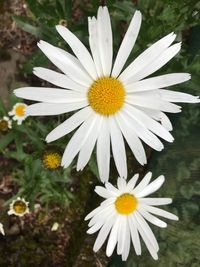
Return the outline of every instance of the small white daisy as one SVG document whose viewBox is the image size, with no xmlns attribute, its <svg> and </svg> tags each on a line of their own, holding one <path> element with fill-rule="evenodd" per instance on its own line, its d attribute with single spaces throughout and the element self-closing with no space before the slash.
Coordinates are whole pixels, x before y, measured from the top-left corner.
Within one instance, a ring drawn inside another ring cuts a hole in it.
<svg viewBox="0 0 200 267">
<path fill-rule="evenodd" d="M 153 258 L 157 260 L 159 247 L 156 239 L 151 229 L 147 223 L 146 220 L 155 225 L 162 228 L 166 227 L 167 224 L 153 215 L 154 214 L 172 220 L 178 220 L 177 216 L 154 206 L 170 204 L 173 200 L 170 198 L 144 198 L 147 196 L 158 190 L 162 185 L 165 179 L 162 175 L 150 183 L 152 175 L 151 171 L 145 175 L 145 176 L 140 183 L 136 185 L 139 176 L 137 173 L 128 183 L 122 178 L 118 178 L 117 184 L 118 188 L 109 183 L 105 183 L 105 187 L 97 186 L 95 190 L 97 194 L 106 199 L 101 205 L 86 216 L 85 220 L 91 219 L 89 223 L 89 227 L 88 234 L 92 234 L 100 230 L 93 248 L 96 253 L 101 248 L 107 237 L 109 235 L 106 251 L 107 256 L 111 256 L 117 244 L 117 251 L 118 255 L 122 255 L 122 260 L 126 260 L 129 253 L 131 242 L 132 241 L 136 254 L 141 256 L 141 245 L 139 235 L 140 235 Z"/>
<path fill-rule="evenodd" d="M 107 181 L 109 176 L 111 146 L 116 167 L 121 177 L 127 177 L 127 163 L 124 138 L 125 139 L 139 163 L 144 165 L 147 161 L 142 141 L 157 151 L 161 151 L 164 147 L 159 137 L 169 142 L 174 140 L 170 132 L 173 127 L 164 112 L 176 113 L 181 111 L 181 107 L 172 102 L 198 103 L 200 99 L 189 94 L 171 91 L 164 88 L 190 80 L 190 73 L 177 73 L 167 74 L 155 77 L 147 78 L 171 60 L 180 50 L 181 43 L 171 45 L 177 36 L 172 32 L 156 42 L 137 57 L 133 61 L 127 68 L 123 69 L 138 36 L 142 18 L 141 13 L 136 10 L 113 64 L 113 41 L 110 17 L 107 7 L 99 6 L 97 17 L 88 18 L 89 30 L 89 42 L 91 53 L 75 35 L 67 28 L 61 25 L 56 26 L 58 32 L 71 48 L 75 56 L 44 41 L 39 41 L 38 46 L 43 52 L 62 73 L 39 67 L 34 69 L 34 74 L 62 89 L 56 88 L 26 87 L 14 91 L 17 97 L 41 102 L 27 107 L 27 114 L 32 116 L 51 115 L 57 115 L 73 111 L 78 111 L 48 134 L 46 141 L 51 142 L 60 138 L 78 128 L 66 147 L 62 160 L 62 166 L 68 167 L 78 154 L 77 170 L 82 170 L 88 162 L 96 143 L 98 169 L 102 182 Z"/>
<path fill-rule="evenodd" d="M 4 228 L 2 223 L 0 223 L 0 233 L 3 235 L 5 235 Z"/>
<path fill-rule="evenodd" d="M 20 125 L 22 124 L 22 120 L 23 122 L 26 118 L 27 117 L 26 112 L 27 105 L 23 103 L 16 103 L 13 107 L 13 108 L 8 114 L 11 116 L 13 116 L 13 120 L 17 121 L 17 124 Z"/>
<path fill-rule="evenodd" d="M 26 202 L 24 198 L 17 197 L 17 199 L 13 200 L 11 204 L 10 205 L 9 212 L 8 210 L 8 215 L 15 215 L 21 217 L 28 213 L 29 213 L 29 208 L 28 206 L 29 202 Z"/>
<path fill-rule="evenodd" d="M 12 120 L 9 119 L 9 117 L 5 116 L 1 119 L 0 120 L 0 131 L 7 131 L 7 130 L 12 128 Z"/>
</svg>

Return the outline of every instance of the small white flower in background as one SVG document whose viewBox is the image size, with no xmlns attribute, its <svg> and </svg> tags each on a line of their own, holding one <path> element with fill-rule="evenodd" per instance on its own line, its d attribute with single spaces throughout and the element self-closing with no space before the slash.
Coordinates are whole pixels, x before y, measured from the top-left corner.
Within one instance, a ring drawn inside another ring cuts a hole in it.
<svg viewBox="0 0 200 267">
<path fill-rule="evenodd" d="M 95 190 L 97 194 L 106 199 L 106 200 L 101 203 L 99 207 L 86 216 L 85 220 L 91 219 L 89 223 L 89 227 L 88 234 L 92 234 L 100 230 L 93 248 L 96 253 L 101 248 L 107 237 L 109 235 L 106 251 L 107 256 L 111 256 L 117 244 L 117 251 L 118 255 L 122 255 L 122 260 L 126 260 L 129 253 L 131 242 L 132 241 L 136 254 L 141 256 L 141 250 L 140 235 L 143 240 L 150 253 L 155 260 L 159 259 L 157 254 L 159 249 L 157 241 L 151 229 L 147 223 L 146 220 L 155 225 L 162 228 L 164 228 L 168 225 L 163 221 L 154 216 L 155 215 L 161 216 L 168 219 L 174 220 L 178 220 L 177 216 L 154 206 L 170 204 L 173 200 L 170 198 L 144 198 L 147 196 L 158 190 L 162 185 L 165 179 L 162 175 L 150 183 L 152 175 L 151 171 L 144 176 L 140 183 L 136 185 L 139 176 L 137 173 L 128 183 L 122 178 L 118 178 L 117 185 L 118 189 L 109 183 L 105 183 L 105 187 L 97 186 Z"/>
<path fill-rule="evenodd" d="M 26 202 L 24 198 L 17 197 L 17 199 L 13 200 L 11 204 L 10 205 L 9 212 L 8 210 L 8 215 L 15 215 L 21 217 L 28 213 L 29 213 L 29 208 L 28 206 L 29 202 Z"/>
<path fill-rule="evenodd" d="M 17 121 L 18 126 L 19 125 L 23 124 L 22 123 L 26 118 L 27 117 L 26 112 L 27 105 L 23 103 L 16 103 L 13 107 L 13 108 L 8 114 L 11 116 L 13 116 L 13 120 Z"/>
<path fill-rule="evenodd" d="M 0 233 L 3 235 L 5 235 L 4 228 L 2 223 L 0 223 Z"/>
<path fill-rule="evenodd" d="M 0 120 L 0 131 L 7 131 L 7 130 L 12 128 L 12 120 L 9 119 L 9 117 L 5 116 L 1 119 Z"/>
<path fill-rule="evenodd" d="M 164 112 L 173 113 L 181 112 L 181 107 L 175 104 L 176 102 L 195 103 L 199 102 L 199 98 L 189 94 L 162 89 L 167 87 L 187 81 L 191 78 L 189 73 L 171 73 L 155 77 L 147 78 L 169 62 L 181 49 L 181 43 L 172 44 L 176 37 L 175 33 L 170 33 L 152 45 L 137 57 L 133 61 L 128 67 L 124 68 L 126 62 L 134 46 L 140 29 L 142 17 L 140 12 L 136 10 L 113 64 L 113 41 L 110 17 L 107 7 L 99 6 L 97 17 L 88 18 L 89 30 L 89 42 L 91 53 L 69 29 L 61 25 L 56 26 L 58 32 L 71 48 L 75 56 L 44 41 L 37 43 L 40 49 L 62 73 L 39 67 L 34 68 L 34 74 L 40 78 L 45 80 L 62 89 L 54 88 L 28 87 L 18 89 L 13 92 L 17 97 L 40 102 L 27 107 L 27 114 L 34 116 L 57 115 L 73 111 L 77 112 L 50 132 L 46 138 L 48 143 L 58 139 L 78 128 L 66 147 L 62 160 L 62 166 L 68 167 L 78 153 L 77 170 L 83 170 L 90 158 L 96 143 L 98 168 L 102 182 L 108 181 L 110 166 L 110 148 L 111 146 L 116 167 L 121 177 L 127 178 L 127 164 L 124 140 L 126 140 L 138 162 L 143 165 L 147 162 L 146 156 L 142 141 L 159 152 L 165 147 L 158 137 L 172 143 L 174 139 L 170 133 L 172 126 L 170 120 Z"/>
<path fill-rule="evenodd" d="M 55 222 L 52 227 L 51 230 L 52 231 L 57 231 L 59 227 L 59 223 Z"/>
</svg>

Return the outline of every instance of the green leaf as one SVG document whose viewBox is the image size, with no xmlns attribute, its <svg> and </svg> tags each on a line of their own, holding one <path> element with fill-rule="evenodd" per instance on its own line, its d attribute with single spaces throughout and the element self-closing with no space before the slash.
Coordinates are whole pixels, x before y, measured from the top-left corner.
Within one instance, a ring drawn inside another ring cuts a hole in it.
<svg viewBox="0 0 200 267">
<path fill-rule="evenodd" d="M 13 19 L 20 28 L 25 31 L 35 36 L 35 37 L 40 38 L 41 36 L 41 32 L 39 27 L 34 26 L 30 24 L 30 20 L 26 17 L 20 16 L 13 16 Z"/>
<path fill-rule="evenodd" d="M 13 132 L 9 132 L 9 133 L 1 137 L 0 142 L 0 151 L 1 151 L 7 147 L 14 139 L 15 138 L 15 134 Z"/>
</svg>

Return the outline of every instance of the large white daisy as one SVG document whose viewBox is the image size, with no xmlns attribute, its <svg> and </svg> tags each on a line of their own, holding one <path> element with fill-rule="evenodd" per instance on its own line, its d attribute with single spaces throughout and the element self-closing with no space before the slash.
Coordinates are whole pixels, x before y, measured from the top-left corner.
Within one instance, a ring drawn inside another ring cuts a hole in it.
<svg viewBox="0 0 200 267">
<path fill-rule="evenodd" d="M 152 45 L 134 60 L 127 68 L 123 69 L 127 59 L 134 45 L 139 32 L 142 18 L 140 12 L 136 11 L 122 42 L 113 65 L 113 42 L 110 18 L 107 7 L 99 7 L 97 17 L 88 18 L 89 30 L 89 42 L 91 54 L 79 39 L 68 29 L 60 25 L 55 27 L 74 52 L 75 56 L 44 41 L 39 41 L 38 46 L 43 52 L 62 73 L 39 67 L 34 69 L 34 75 L 64 89 L 54 88 L 26 87 L 14 90 L 17 97 L 41 102 L 26 107 L 27 115 L 35 116 L 48 115 L 57 115 L 77 110 L 75 114 L 51 131 L 46 138 L 46 142 L 51 142 L 60 138 L 79 127 L 67 145 L 62 160 L 62 166 L 68 167 L 78 153 L 77 170 L 82 170 L 88 162 L 96 143 L 97 162 L 100 176 L 102 181 L 107 181 L 109 176 L 110 156 L 110 147 L 112 147 L 112 152 L 117 169 L 121 177 L 127 177 L 127 166 L 125 146 L 125 139 L 139 163 L 143 165 L 146 163 L 146 157 L 142 141 L 157 151 L 163 150 L 163 145 L 158 136 L 169 142 L 173 142 L 173 137 L 169 132 L 173 127 L 164 112 L 176 113 L 181 111 L 181 107 L 172 102 L 183 102 L 194 103 L 199 102 L 198 98 L 188 94 L 170 91 L 163 88 L 190 80 L 190 73 L 176 73 L 153 77 L 147 79 L 146 77 L 154 73 L 163 66 L 178 53 L 181 47 L 180 43 L 172 45 L 176 35 L 172 32 Z"/>
<path fill-rule="evenodd" d="M 147 196 L 158 190 L 162 185 L 164 181 L 164 176 L 160 176 L 152 182 L 150 182 L 152 175 L 151 171 L 144 176 L 140 183 L 136 185 L 139 176 L 137 173 L 128 183 L 122 178 L 118 178 L 117 184 L 118 188 L 114 187 L 111 183 L 105 183 L 105 187 L 97 186 L 95 190 L 97 194 L 106 199 L 101 204 L 101 205 L 86 216 L 85 220 L 91 219 L 89 223 L 89 227 L 88 234 L 92 234 L 100 230 L 93 248 L 96 253 L 100 249 L 109 235 L 106 251 L 107 256 L 111 256 L 117 244 L 117 251 L 118 255 L 122 255 L 122 260 L 126 260 L 129 254 L 130 246 L 132 241 L 136 254 L 141 256 L 141 250 L 140 235 L 143 240 L 150 253 L 155 260 L 157 260 L 159 247 L 156 239 L 146 220 L 155 225 L 162 228 L 166 228 L 167 224 L 161 220 L 154 216 L 154 214 L 172 220 L 178 220 L 177 216 L 154 206 L 170 204 L 173 200 L 170 198 L 144 198 Z"/>
</svg>

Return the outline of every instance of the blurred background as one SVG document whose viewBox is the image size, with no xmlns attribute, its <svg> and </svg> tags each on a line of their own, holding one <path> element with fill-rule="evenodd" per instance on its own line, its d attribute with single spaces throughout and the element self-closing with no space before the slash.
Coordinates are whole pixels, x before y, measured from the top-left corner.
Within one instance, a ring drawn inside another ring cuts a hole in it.
<svg viewBox="0 0 200 267">
<path fill-rule="evenodd" d="M 95 237 L 86 235 L 87 225 L 84 220 L 85 215 L 99 204 L 100 199 L 94 194 L 93 188 L 99 183 L 95 155 L 90 162 L 89 166 L 82 171 L 77 173 L 75 169 L 75 161 L 69 168 L 64 170 L 58 165 L 54 166 L 45 161 L 47 155 L 57 155 L 57 160 L 61 156 L 70 135 L 49 145 L 44 142 L 46 134 L 68 116 L 27 118 L 20 126 L 13 121 L 11 129 L 3 127 L 0 122 L 0 222 L 4 225 L 6 236 L 0 235 L 0 267 L 10 266 L 21 267 L 96 267 L 152 267 L 200 267 L 200 245 L 199 206 L 200 184 L 200 110 L 199 105 L 183 105 L 183 113 L 169 115 L 174 127 L 173 135 L 176 141 L 172 144 L 165 143 L 165 150 L 161 153 L 151 151 L 147 146 L 148 164 L 144 167 L 139 166 L 127 147 L 129 172 L 129 178 L 137 172 L 144 174 L 151 169 L 155 177 L 163 173 L 166 177 L 165 184 L 156 196 L 172 197 L 174 201 L 169 209 L 180 217 L 179 222 L 169 222 L 168 228 L 164 229 L 152 228 L 160 245 L 159 260 L 155 263 L 144 246 L 142 256 L 137 257 L 132 249 L 126 264 L 115 255 L 110 258 L 105 257 L 105 246 L 96 255 L 92 250 Z M 192 76 L 191 81 L 174 87 L 172 89 L 200 96 L 200 1 L 194 0 L 180 1 L 162 0 L 112 0 L 108 1 L 86 0 L 0 0 L 0 121 L 11 111 L 14 104 L 20 102 L 12 93 L 13 89 L 23 86 L 47 86 L 47 83 L 32 75 L 32 68 L 40 66 L 54 68 L 47 59 L 37 47 L 37 42 L 41 39 L 71 52 L 69 48 L 60 37 L 55 29 L 55 25 L 61 24 L 67 27 L 79 37 L 84 44 L 88 47 L 87 17 L 95 15 L 100 4 L 107 4 L 110 12 L 113 30 L 115 55 L 133 14 L 137 8 L 143 13 L 143 20 L 141 29 L 138 39 L 127 64 L 131 61 L 148 46 L 173 30 L 177 35 L 176 42 L 182 41 L 182 52 L 156 74 L 161 74 L 173 72 L 189 72 Z M 18 197 L 24 197 L 29 203 L 30 213 L 22 217 L 8 216 L 9 204 Z M 112 175 L 111 180 L 115 183 L 117 173 L 112 161 Z"/>
</svg>

